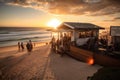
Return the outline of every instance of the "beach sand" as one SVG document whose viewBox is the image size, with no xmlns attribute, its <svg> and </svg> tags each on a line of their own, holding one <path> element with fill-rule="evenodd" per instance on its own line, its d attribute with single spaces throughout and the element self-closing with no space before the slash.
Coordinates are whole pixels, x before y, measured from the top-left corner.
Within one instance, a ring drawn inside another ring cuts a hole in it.
<svg viewBox="0 0 120 80">
<path fill-rule="evenodd" d="M 50 80 L 48 79 L 53 80 L 87 80 L 88 75 L 89 76 L 93 76 L 94 73 L 97 72 L 98 69 L 102 68 L 102 66 L 96 65 L 90 65 L 86 63 L 76 60 L 67 55 L 66 55 L 62 57 L 60 55 L 53 52 L 51 52 L 51 54 L 49 56 L 48 66 L 46 70 L 47 70 L 45 76 L 47 77 L 43 79 L 46 80 Z"/>
<path fill-rule="evenodd" d="M 16 47 L 18 46 L 5 47 L 0 49 L 5 49 L 0 51 L 3 51 L 0 54 L 1 54 L 0 57 L 0 80 L 43 80 L 43 78 L 45 70 L 48 57 L 50 50 L 50 45 L 46 45 L 45 43 L 41 43 L 37 44 L 34 48 L 32 52 L 27 52 L 27 50 L 21 51 L 20 52 L 15 49 L 17 49 Z M 10 50 L 5 50 L 8 49 Z"/>
<path fill-rule="evenodd" d="M 14 54 L 19 53 L 17 52 L 22 52 L 22 51 L 18 51 L 18 45 L 14 45 L 12 46 L 0 47 L 0 58 L 6 57 L 11 55 Z M 45 44 L 49 42 L 34 42 L 33 44 L 34 48 L 32 49 L 36 49 L 41 46 L 45 45 L 47 45 Z M 26 44 L 24 44 L 25 50 L 23 51 L 28 51 L 26 49 Z"/>
<path fill-rule="evenodd" d="M 9 51 L 18 50 L 18 46 L 16 45 L 11 46 L 1 47 L 0 48 L 0 53 L 6 52 Z M 33 42 L 33 46 L 38 47 L 46 44 L 47 43 L 49 42 Z M 26 48 L 25 44 L 26 44 L 25 42 L 24 47 Z"/>
<path fill-rule="evenodd" d="M 50 45 L 46 45 L 46 43 L 36 43 L 36 44 L 33 51 L 30 53 L 29 54 L 26 50 L 24 51 L 18 52 L 17 46 L 4 47 L 0 48 L 0 79 L 3 80 L 87 80 L 88 75 L 89 76 L 91 76 L 99 69 L 103 67 L 98 65 L 93 65 L 93 66 L 76 60 L 72 58 L 67 55 L 64 55 L 62 58 L 59 54 L 52 52 L 51 53 Z"/>
</svg>

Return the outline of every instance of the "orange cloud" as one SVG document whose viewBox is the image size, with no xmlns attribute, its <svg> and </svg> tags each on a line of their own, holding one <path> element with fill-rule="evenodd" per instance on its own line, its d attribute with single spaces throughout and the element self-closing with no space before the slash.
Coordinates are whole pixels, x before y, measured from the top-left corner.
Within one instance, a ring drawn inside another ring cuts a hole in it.
<svg viewBox="0 0 120 80">
<path fill-rule="evenodd" d="M 107 15 L 111 14 L 120 13 L 120 4 L 119 6 L 120 0 L 2 0 L 4 1 L 0 1 L 2 3 L 10 3 L 14 5 L 15 4 L 27 7 L 30 7 L 46 11 L 47 12 L 55 14 L 66 14 L 81 15 L 90 15 L 94 16 L 103 15 Z"/>
</svg>

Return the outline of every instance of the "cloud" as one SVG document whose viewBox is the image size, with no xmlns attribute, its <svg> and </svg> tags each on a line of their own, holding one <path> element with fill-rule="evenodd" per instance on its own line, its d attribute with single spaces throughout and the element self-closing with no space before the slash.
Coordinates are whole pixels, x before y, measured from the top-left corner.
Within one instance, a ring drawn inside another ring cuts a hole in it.
<svg viewBox="0 0 120 80">
<path fill-rule="evenodd" d="M 14 5 L 18 5 L 28 7 L 30 7 L 46 11 L 50 13 L 57 14 L 64 14 L 68 15 L 66 14 L 81 15 L 90 15 L 94 16 L 107 15 L 111 14 L 120 13 L 120 4 L 119 6 L 120 0 L 1 0 L 0 3 L 8 3 Z"/>
<path fill-rule="evenodd" d="M 106 22 L 116 21 L 113 19 L 111 20 L 103 20 Z"/>
<path fill-rule="evenodd" d="M 115 17 L 114 20 L 120 20 L 120 17 Z"/>
<path fill-rule="evenodd" d="M 108 20 L 106 19 L 103 21 L 109 21 L 107 22 L 111 21 L 115 21 L 120 20 L 120 19 L 119 15 L 118 17 L 114 17 L 114 18 Z"/>
</svg>

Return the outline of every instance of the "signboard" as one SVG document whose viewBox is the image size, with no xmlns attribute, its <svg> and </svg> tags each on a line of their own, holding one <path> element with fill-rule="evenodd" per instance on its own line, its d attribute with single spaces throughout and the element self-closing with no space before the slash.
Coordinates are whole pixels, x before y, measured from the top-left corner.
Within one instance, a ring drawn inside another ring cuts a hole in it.
<svg viewBox="0 0 120 80">
<path fill-rule="evenodd" d="M 110 35 L 113 36 L 120 36 L 120 26 L 111 26 L 110 29 Z"/>
</svg>

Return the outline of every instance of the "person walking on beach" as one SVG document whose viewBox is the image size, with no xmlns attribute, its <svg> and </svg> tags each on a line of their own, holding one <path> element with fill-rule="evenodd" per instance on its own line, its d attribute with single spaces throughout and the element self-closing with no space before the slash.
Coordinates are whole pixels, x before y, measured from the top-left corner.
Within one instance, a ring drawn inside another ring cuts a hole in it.
<svg viewBox="0 0 120 80">
<path fill-rule="evenodd" d="M 22 41 L 21 43 L 21 48 L 23 52 L 24 50 L 24 45 Z"/>
<path fill-rule="evenodd" d="M 28 52 L 30 52 L 30 46 L 29 42 L 27 42 L 26 47 Z"/>
<path fill-rule="evenodd" d="M 20 42 L 18 42 L 18 51 L 20 51 L 21 47 Z"/>
<path fill-rule="evenodd" d="M 31 40 L 29 40 L 30 51 L 34 50 L 33 49 L 33 45 Z"/>
<path fill-rule="evenodd" d="M 33 45 L 30 39 L 28 43 L 27 41 L 26 47 L 28 52 L 31 52 L 33 48 Z"/>
</svg>

